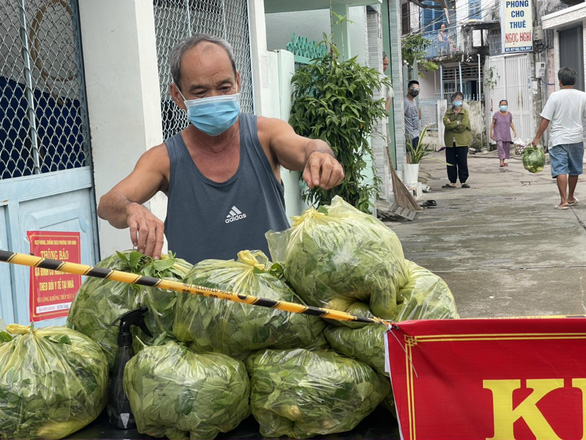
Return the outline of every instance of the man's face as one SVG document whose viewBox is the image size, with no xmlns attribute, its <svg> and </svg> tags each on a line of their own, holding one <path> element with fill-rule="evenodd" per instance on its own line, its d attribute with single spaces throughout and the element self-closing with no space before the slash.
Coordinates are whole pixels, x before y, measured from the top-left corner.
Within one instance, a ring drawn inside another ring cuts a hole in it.
<svg viewBox="0 0 586 440">
<path fill-rule="evenodd" d="M 386 71 L 388 69 L 389 65 L 389 58 L 384 58 L 383 61 L 383 71 Z"/>
<path fill-rule="evenodd" d="M 240 90 L 240 77 L 238 73 L 235 75 L 227 52 L 220 46 L 216 44 L 207 42 L 203 42 L 184 53 L 181 64 L 181 90 L 186 100 L 215 96 L 234 94 Z"/>
<path fill-rule="evenodd" d="M 442 30 L 440 31 L 445 31 L 446 29 L 446 27 L 443 23 L 440 28 Z"/>
</svg>

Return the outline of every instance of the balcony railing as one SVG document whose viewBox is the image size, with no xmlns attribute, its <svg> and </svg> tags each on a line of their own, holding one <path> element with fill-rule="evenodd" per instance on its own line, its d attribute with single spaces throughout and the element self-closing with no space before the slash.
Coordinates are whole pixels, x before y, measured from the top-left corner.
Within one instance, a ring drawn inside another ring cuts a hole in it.
<svg viewBox="0 0 586 440">
<path fill-rule="evenodd" d="M 440 35 L 439 31 L 427 32 L 423 34 L 430 43 L 423 57 L 429 59 L 441 57 L 446 57 L 458 54 L 462 52 L 461 48 L 459 48 L 455 36 L 451 36 L 448 29 L 448 33 L 444 35 Z M 454 33 L 455 35 L 455 28 Z"/>
</svg>

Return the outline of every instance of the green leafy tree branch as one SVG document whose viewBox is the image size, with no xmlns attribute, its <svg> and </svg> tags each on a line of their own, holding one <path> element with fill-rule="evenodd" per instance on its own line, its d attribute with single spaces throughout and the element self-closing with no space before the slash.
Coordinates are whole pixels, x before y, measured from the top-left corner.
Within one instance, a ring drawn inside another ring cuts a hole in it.
<svg viewBox="0 0 586 440">
<path fill-rule="evenodd" d="M 328 48 L 328 53 L 322 57 L 313 59 L 311 63 L 298 68 L 292 79 L 294 87 L 292 108 L 289 121 L 295 130 L 300 135 L 324 140 L 331 146 L 338 160 L 344 168 L 346 176 L 343 182 L 337 187 L 327 191 L 319 188 L 307 189 L 302 195 L 303 200 L 313 205 L 330 204 L 333 197 L 338 195 L 358 209 L 364 212 L 371 212 L 373 196 L 379 192 L 380 179 L 375 177 L 374 181 L 367 181 L 364 174 L 367 169 L 367 157 L 373 159 L 373 153 L 369 143 L 369 139 L 378 121 L 388 116 L 384 106 L 385 98 L 375 99 L 375 92 L 390 84 L 389 79 L 376 70 L 359 64 L 354 57 L 348 60 L 342 60 L 338 48 L 333 44 L 332 36 L 328 37 L 324 33 L 324 42 Z"/>
<path fill-rule="evenodd" d="M 417 65 L 429 71 L 433 71 L 438 70 L 439 66 L 435 63 L 424 58 L 427 49 L 430 45 L 430 41 L 422 35 L 418 33 L 413 33 L 402 37 L 401 44 L 402 59 L 410 69 L 414 67 L 417 60 Z M 420 70 L 418 75 L 424 77 L 424 75 Z"/>
</svg>

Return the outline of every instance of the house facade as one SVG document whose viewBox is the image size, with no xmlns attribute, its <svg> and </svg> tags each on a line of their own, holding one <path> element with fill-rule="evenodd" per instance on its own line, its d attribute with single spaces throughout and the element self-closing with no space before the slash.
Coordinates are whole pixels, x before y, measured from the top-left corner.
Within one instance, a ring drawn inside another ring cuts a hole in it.
<svg viewBox="0 0 586 440">
<path fill-rule="evenodd" d="M 294 56 L 281 43 L 268 47 L 271 15 L 268 9 L 284 12 L 293 4 L 297 10 L 314 11 L 330 9 L 330 1 L 228 0 L 100 0 L 15 0 L 1 4 L 0 89 L 2 121 L 0 141 L 0 248 L 25 254 L 31 252 L 30 231 L 73 231 L 79 234 L 80 261 L 90 266 L 116 251 L 132 248 L 128 231 L 116 229 L 96 216 L 96 201 L 131 171 L 140 155 L 186 125 L 186 118 L 172 103 L 168 91 L 171 80 L 168 64 L 169 50 L 181 39 L 194 33 L 205 32 L 226 37 L 234 47 L 237 67 L 242 77 L 241 106 L 244 112 L 287 119 L 291 96 L 290 79 L 295 65 Z M 5 322 L 29 323 L 29 271 L 27 267 L 1 264 L 0 271 L 0 314 Z M 381 57 L 368 47 L 368 23 L 373 21 L 365 5 L 380 5 L 380 1 L 348 0 L 334 2 L 335 12 L 341 15 L 350 12 L 362 26 L 333 28 L 339 37 L 345 36 L 365 64 Z M 299 199 L 300 190 L 297 173 L 285 172 L 283 176 L 288 217 L 298 214 L 304 208 Z M 166 197 L 160 193 L 146 204 L 162 220 L 166 215 Z M 332 29 L 330 16 L 328 11 L 315 27 L 326 32 Z M 378 19 L 371 26 L 371 34 L 380 37 L 380 12 L 375 9 Z M 42 325 L 63 324 L 61 318 L 43 321 Z"/>
<path fill-rule="evenodd" d="M 579 79 L 576 87 L 584 91 L 585 49 L 584 25 L 586 18 L 586 3 L 575 0 L 536 0 L 514 1 L 486 0 L 470 1 L 456 0 L 446 2 L 444 9 L 426 9 L 430 6 L 437 6 L 437 2 L 404 2 L 402 8 L 409 16 L 403 18 L 403 34 L 420 32 L 430 41 L 425 57 L 438 65 L 438 70 L 424 73 L 426 77 L 420 78 L 422 109 L 428 109 L 426 121 L 440 123 L 434 111 L 434 102 L 443 111 L 442 101 L 447 101 L 454 90 L 462 91 L 473 112 L 474 147 L 487 148 L 491 142 L 489 137 L 492 114 L 497 110 L 500 99 L 508 99 L 520 140 L 531 141 L 539 123 L 541 109 L 550 94 L 557 89 L 557 72 L 561 66 L 573 67 L 578 73 Z M 442 33 L 444 23 L 446 31 Z"/>
</svg>

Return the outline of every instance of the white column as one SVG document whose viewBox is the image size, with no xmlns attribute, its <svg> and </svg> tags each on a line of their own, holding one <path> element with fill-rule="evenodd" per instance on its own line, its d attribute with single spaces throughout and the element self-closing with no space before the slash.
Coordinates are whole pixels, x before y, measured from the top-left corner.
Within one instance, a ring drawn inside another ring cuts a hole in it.
<svg viewBox="0 0 586 440">
<path fill-rule="evenodd" d="M 136 0 L 79 0 L 87 97 L 88 102 L 95 183 L 96 201 L 131 172 L 139 157 L 149 148 L 162 142 L 162 131 L 159 84 L 153 9 L 152 1 Z M 114 252 L 132 247 L 128 230 L 117 230 L 104 221 L 99 219 L 100 246 L 102 258 Z M 164 220 L 167 199 L 163 196 L 157 196 L 146 205 L 156 214 Z"/>
</svg>

